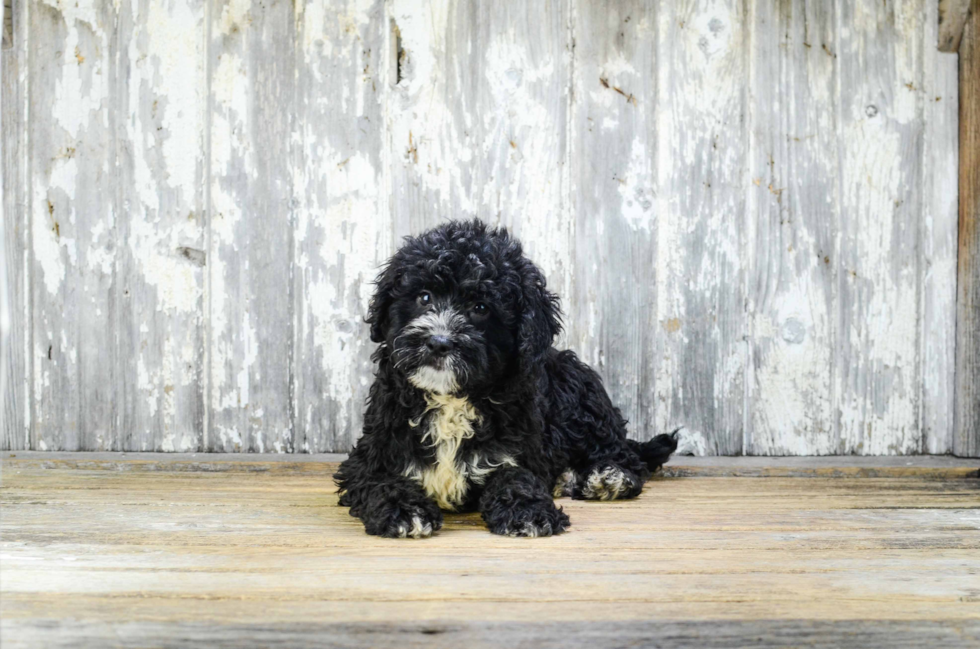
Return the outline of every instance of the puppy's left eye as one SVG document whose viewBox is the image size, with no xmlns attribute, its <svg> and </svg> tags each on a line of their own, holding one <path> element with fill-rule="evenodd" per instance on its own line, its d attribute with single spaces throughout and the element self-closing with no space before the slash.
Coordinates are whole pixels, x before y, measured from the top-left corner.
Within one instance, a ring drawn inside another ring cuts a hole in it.
<svg viewBox="0 0 980 649">
<path fill-rule="evenodd" d="M 486 318 L 489 314 L 489 308 L 486 304 L 481 302 L 477 302 L 472 306 L 471 311 L 471 315 L 474 319 L 478 320 Z"/>
</svg>

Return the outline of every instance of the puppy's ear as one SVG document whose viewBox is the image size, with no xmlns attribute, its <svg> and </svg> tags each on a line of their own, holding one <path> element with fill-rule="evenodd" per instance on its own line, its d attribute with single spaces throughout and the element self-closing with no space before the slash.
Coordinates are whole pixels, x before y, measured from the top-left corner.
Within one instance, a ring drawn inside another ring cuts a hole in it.
<svg viewBox="0 0 980 649">
<path fill-rule="evenodd" d="M 525 258 L 522 276 L 522 308 L 518 333 L 518 339 L 521 368 L 526 371 L 539 362 L 552 345 L 554 338 L 561 332 L 561 323 L 560 302 L 558 296 L 546 289 L 546 280 L 538 268 Z"/>
<path fill-rule="evenodd" d="M 386 338 L 389 325 L 389 311 L 394 299 L 394 290 L 400 278 L 390 262 L 381 271 L 375 281 L 376 289 L 370 301 L 366 322 L 370 325 L 370 335 L 372 342 L 379 343 L 383 342 Z"/>
</svg>

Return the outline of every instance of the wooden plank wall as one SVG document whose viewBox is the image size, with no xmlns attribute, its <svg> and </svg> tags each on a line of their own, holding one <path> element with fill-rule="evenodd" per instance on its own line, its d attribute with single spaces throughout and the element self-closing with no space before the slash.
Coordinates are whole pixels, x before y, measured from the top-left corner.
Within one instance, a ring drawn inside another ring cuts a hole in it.
<svg viewBox="0 0 980 649">
<path fill-rule="evenodd" d="M 972 11 L 967 21 L 960 46 L 960 58 L 961 96 L 959 116 L 960 156 L 959 192 L 958 319 L 956 356 L 957 386 L 953 451 L 964 456 L 980 456 L 980 0 L 973 0 Z"/>
<path fill-rule="evenodd" d="M 26 296 L 26 278 L 29 274 L 28 261 L 29 234 L 27 213 L 26 144 L 26 84 L 27 72 L 26 5 L 9 6 L 5 2 L 4 19 L 4 37 L 0 54 L 1 93 L 0 98 L 0 136 L 2 140 L 2 170 L 3 239 L 7 308 L 11 318 L 9 330 L 0 343 L 4 347 L 2 372 L 5 378 L 0 411 L 0 444 L 6 449 L 31 449 L 29 379 L 32 375 L 29 329 L 30 313 Z"/>
<path fill-rule="evenodd" d="M 829 2 L 774 0 L 566 0 L 458 3 L 447 0 L 273 0 L 139 0 L 135 3 L 16 1 L 14 38 L 3 54 L 4 204 L 8 278 L 14 321 L 10 387 L 3 397 L 3 449 L 345 452 L 356 438 L 372 365 L 363 318 L 376 269 L 404 236 L 453 217 L 477 216 L 517 231 L 565 302 L 566 344 L 599 369 L 640 439 L 671 426 L 686 425 L 684 449 L 699 454 L 941 454 L 952 450 L 957 223 L 957 57 L 938 52 L 938 5 L 932 0 Z"/>
</svg>

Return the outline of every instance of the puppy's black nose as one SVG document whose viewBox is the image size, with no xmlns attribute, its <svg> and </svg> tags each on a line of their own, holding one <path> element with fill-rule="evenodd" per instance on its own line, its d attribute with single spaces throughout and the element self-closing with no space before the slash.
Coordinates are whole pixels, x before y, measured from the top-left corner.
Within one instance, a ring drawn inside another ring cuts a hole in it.
<svg viewBox="0 0 980 649">
<path fill-rule="evenodd" d="M 431 335 L 426 344 L 427 347 L 432 354 L 439 356 L 443 356 L 448 354 L 454 349 L 454 343 L 449 337 L 442 335 Z"/>
</svg>

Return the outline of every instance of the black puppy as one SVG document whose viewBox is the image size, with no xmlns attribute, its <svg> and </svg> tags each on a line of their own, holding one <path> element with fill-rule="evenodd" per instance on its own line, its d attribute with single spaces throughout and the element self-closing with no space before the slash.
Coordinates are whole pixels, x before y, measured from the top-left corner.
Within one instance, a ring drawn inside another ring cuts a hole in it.
<svg viewBox="0 0 980 649">
<path fill-rule="evenodd" d="M 534 537 L 560 533 L 570 525 L 568 517 L 552 500 L 557 496 L 601 500 L 632 498 L 639 494 L 645 481 L 677 448 L 676 436 L 663 434 L 644 444 L 626 438 L 626 422 L 610 400 L 598 375 L 569 351 L 558 352 L 551 345 L 561 326 L 558 297 L 546 290 L 543 273 L 523 255 L 521 245 L 503 229 L 491 229 L 479 221 L 448 223 L 407 241 L 381 271 L 368 316 L 378 369 L 367 404 L 363 435 L 335 476 L 342 504 L 363 521 L 368 534 L 390 537 L 425 537 L 442 527 L 442 510 L 479 510 L 492 533 Z"/>
</svg>

